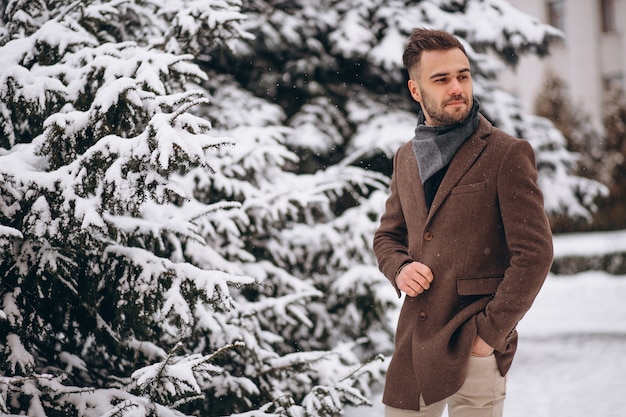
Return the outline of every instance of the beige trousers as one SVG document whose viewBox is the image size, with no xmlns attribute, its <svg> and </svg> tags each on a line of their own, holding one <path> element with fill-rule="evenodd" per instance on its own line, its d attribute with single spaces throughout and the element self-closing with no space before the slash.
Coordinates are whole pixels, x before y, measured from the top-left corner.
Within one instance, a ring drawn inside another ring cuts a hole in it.
<svg viewBox="0 0 626 417">
<path fill-rule="evenodd" d="M 385 417 L 441 417 L 447 404 L 449 417 L 502 417 L 506 388 L 506 378 L 501 376 L 497 367 L 494 354 L 486 357 L 471 356 L 468 367 L 468 371 L 466 379 L 460 390 L 451 396 L 439 402 L 426 406 L 420 397 L 420 411 L 406 410 L 385 406 Z"/>
</svg>

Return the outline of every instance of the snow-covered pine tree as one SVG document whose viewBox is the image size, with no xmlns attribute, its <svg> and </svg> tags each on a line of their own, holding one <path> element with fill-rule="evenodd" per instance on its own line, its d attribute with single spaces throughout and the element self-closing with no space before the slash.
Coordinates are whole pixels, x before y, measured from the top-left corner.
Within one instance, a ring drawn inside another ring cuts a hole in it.
<svg viewBox="0 0 626 417">
<path fill-rule="evenodd" d="M 603 104 L 603 123 L 606 127 L 606 137 L 602 147 L 606 154 L 603 167 L 603 171 L 605 182 L 608 186 L 610 191 L 608 196 L 599 202 L 600 209 L 595 217 L 594 225 L 599 229 L 604 230 L 615 228 L 626 228 L 626 185 L 623 180 L 626 176 L 626 89 L 619 85 L 611 85 Z"/>
<path fill-rule="evenodd" d="M 193 63 L 194 53 L 216 54 L 233 39 L 250 37 L 239 27 L 243 17 L 236 2 L 168 2 L 166 9 L 152 2 L 3 2 L 0 83 L 0 167 L 2 196 L 0 206 L 0 335 L 0 413 L 37 416 L 224 415 L 253 412 L 257 415 L 338 414 L 345 404 L 367 404 L 371 379 L 380 379 L 381 366 L 362 367 L 354 350 L 364 341 L 328 336 L 335 323 L 314 318 L 325 314 L 310 299 L 325 297 L 311 280 L 303 280 L 267 257 L 271 249 L 280 254 L 282 244 L 266 244 L 287 224 L 294 225 L 331 217 L 332 195 L 343 192 L 340 178 L 324 184 L 313 175 L 301 177 L 282 168 L 298 164 L 297 157 L 283 145 L 287 131 L 280 109 L 248 94 L 226 75 L 211 80 Z M 380 176 L 366 175 L 353 183 L 365 187 L 381 184 Z M 229 150 L 232 141 L 221 136 L 225 129 L 243 140 Z M 386 321 L 372 319 L 369 328 L 386 330 Z M 211 132 L 209 118 L 222 125 Z M 206 103 L 210 92 L 215 103 Z"/>
<path fill-rule="evenodd" d="M 607 185 L 611 183 L 611 170 L 606 161 L 611 160 L 609 151 L 604 144 L 603 134 L 592 126 L 589 115 L 584 112 L 580 105 L 574 104 L 567 85 L 565 81 L 552 72 L 548 72 L 541 93 L 537 96 L 535 108 L 536 114 L 550 120 L 564 137 L 567 149 L 579 156 L 576 172 L 580 176 L 592 179 Z M 566 207 L 563 213 L 559 213 L 552 218 L 552 223 L 553 232 L 558 233 L 586 230 L 591 230 L 593 225 L 589 218 L 589 213 L 577 211 L 570 213 Z M 608 194 L 608 188 L 604 194 Z"/>
</svg>

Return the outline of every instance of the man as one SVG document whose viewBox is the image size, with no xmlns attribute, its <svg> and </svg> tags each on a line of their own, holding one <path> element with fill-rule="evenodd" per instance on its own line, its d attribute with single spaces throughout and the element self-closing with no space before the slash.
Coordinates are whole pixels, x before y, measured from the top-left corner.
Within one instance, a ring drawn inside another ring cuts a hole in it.
<svg viewBox="0 0 626 417">
<path fill-rule="evenodd" d="M 394 286 L 399 296 L 406 294 L 398 322 L 395 350 L 389 368 L 383 397 L 386 417 L 420 417 L 441 416 L 447 404 L 450 417 L 502 416 L 505 393 L 505 376 L 511 365 L 517 344 L 516 325 L 530 307 L 548 274 L 552 261 L 552 237 L 543 204 L 533 150 L 527 141 L 514 138 L 491 125 L 479 112 L 479 104 L 473 96 L 471 69 L 464 47 L 454 36 L 441 31 L 417 29 L 412 34 L 402 58 L 409 75 L 408 89 L 421 108 L 414 138 L 400 148 L 395 155 L 389 195 L 379 227 L 374 236 L 374 248 L 381 270 Z"/>
</svg>

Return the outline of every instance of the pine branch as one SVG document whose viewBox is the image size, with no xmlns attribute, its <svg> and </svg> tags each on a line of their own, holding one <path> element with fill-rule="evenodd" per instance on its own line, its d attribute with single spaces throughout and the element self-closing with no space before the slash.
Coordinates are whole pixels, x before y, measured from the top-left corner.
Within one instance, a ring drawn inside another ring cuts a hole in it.
<svg viewBox="0 0 626 417">
<path fill-rule="evenodd" d="M 177 118 L 183 114 L 187 113 L 189 109 L 193 107 L 201 104 L 205 104 L 209 103 L 209 99 L 204 97 L 200 97 L 202 98 L 197 98 L 183 104 L 170 116 L 169 120 L 170 126 L 174 126 Z"/>
<path fill-rule="evenodd" d="M 379 361 L 384 362 L 385 358 L 383 354 L 378 354 L 376 355 L 365 362 L 361 363 L 358 368 L 351 372 L 351 373 L 340 379 L 340 383 L 346 381 L 350 379 L 355 379 L 361 375 L 363 370 L 375 361 Z"/>
</svg>

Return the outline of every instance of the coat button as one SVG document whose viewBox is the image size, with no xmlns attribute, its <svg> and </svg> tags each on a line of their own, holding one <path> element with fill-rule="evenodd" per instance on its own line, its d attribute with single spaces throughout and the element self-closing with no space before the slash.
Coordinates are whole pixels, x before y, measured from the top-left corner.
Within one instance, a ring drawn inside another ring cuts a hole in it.
<svg viewBox="0 0 626 417">
<path fill-rule="evenodd" d="M 428 314 L 425 312 L 420 312 L 419 314 L 419 318 L 421 321 L 425 321 L 428 317 Z"/>
<path fill-rule="evenodd" d="M 431 241 L 433 238 L 433 234 L 430 232 L 425 232 L 423 236 L 424 240 L 427 241 Z"/>
</svg>

